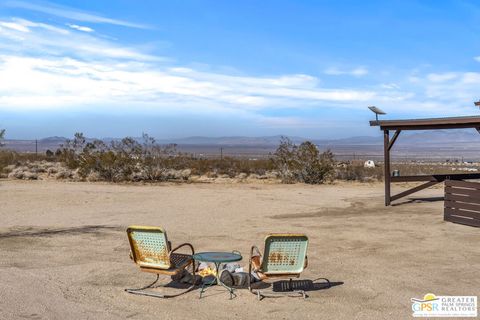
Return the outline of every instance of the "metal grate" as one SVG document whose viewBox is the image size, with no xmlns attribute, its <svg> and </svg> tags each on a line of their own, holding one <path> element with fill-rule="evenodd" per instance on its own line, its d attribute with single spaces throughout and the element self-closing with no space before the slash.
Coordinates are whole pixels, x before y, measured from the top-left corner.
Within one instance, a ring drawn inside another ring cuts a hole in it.
<svg viewBox="0 0 480 320">
<path fill-rule="evenodd" d="M 303 271 L 308 241 L 307 237 L 303 235 L 272 235 L 266 238 L 264 259 L 262 269 L 266 273 L 299 273 Z"/>
<path fill-rule="evenodd" d="M 170 268 L 170 261 L 168 251 L 168 244 L 165 233 L 158 230 L 130 230 L 129 236 L 133 254 L 136 263 L 142 266 L 166 269 Z"/>
</svg>

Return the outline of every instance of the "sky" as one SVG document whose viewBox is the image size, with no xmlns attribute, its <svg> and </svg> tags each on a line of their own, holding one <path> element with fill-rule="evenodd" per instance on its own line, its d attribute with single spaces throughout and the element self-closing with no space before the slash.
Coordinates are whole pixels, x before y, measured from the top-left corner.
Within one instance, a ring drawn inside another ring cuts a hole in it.
<svg viewBox="0 0 480 320">
<path fill-rule="evenodd" d="M 71 137 L 77 131 L 91 137 L 139 136 L 144 132 L 161 139 L 195 136 L 256 136 L 285 135 L 319 139 L 327 139 L 380 134 L 378 128 L 369 127 L 368 120 L 375 118 L 366 106 L 374 105 L 386 111 L 389 119 L 447 116 L 476 115 L 480 112 L 473 104 L 480 96 L 480 3 L 476 1 L 337 1 L 277 0 L 207 1 L 193 0 L 171 1 L 155 0 L 51 1 L 0 0 L 0 127 L 7 130 L 6 137 L 12 139 L 32 139 L 53 136 Z"/>
</svg>

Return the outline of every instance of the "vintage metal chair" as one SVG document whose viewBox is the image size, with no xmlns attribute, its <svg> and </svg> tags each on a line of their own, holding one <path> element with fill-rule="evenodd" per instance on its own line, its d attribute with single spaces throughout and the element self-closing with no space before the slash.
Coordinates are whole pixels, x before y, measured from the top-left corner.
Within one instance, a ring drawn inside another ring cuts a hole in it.
<svg viewBox="0 0 480 320">
<path fill-rule="evenodd" d="M 157 274 L 154 282 L 141 288 L 135 289 L 125 289 L 125 291 L 134 294 L 165 298 L 175 297 L 190 291 L 194 288 L 194 268 L 195 264 L 193 259 L 194 249 L 192 245 L 188 243 L 182 244 L 171 250 L 171 244 L 167 239 L 167 235 L 164 229 L 158 227 L 130 226 L 127 230 L 128 239 L 130 244 L 130 258 L 139 266 L 141 271 Z M 149 290 L 145 290 L 153 287 L 159 280 L 159 275 L 171 276 L 180 275 L 183 271 L 188 269 L 190 265 L 192 269 L 192 285 L 182 292 L 175 294 L 163 294 Z M 176 251 L 183 247 L 190 247 L 191 254 L 176 253 Z"/>
<path fill-rule="evenodd" d="M 265 239 L 265 245 L 263 259 L 258 247 L 252 246 L 250 254 L 249 269 L 250 278 L 252 276 L 252 271 L 255 271 L 262 281 L 272 281 L 282 279 L 289 279 L 286 285 L 280 286 L 284 289 L 281 292 L 256 290 L 252 288 L 252 277 L 249 286 L 250 292 L 255 293 L 260 301 L 263 297 L 276 296 L 300 296 L 305 299 L 307 296 L 304 289 L 298 289 L 292 279 L 301 277 L 299 276 L 307 266 L 308 262 L 307 255 L 308 239 L 306 235 L 302 234 L 269 234 Z M 258 256 L 257 261 L 254 258 Z"/>
</svg>

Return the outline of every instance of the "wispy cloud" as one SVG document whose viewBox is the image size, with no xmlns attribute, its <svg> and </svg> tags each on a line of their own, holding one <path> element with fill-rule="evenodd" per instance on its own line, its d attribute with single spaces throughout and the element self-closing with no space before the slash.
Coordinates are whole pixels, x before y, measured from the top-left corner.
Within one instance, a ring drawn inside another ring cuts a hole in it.
<svg viewBox="0 0 480 320">
<path fill-rule="evenodd" d="M 380 85 L 381 88 L 391 90 L 399 90 L 400 88 L 400 86 L 398 84 L 394 83 L 384 83 Z"/>
<path fill-rule="evenodd" d="M 427 108 L 435 108 L 439 113 L 456 115 L 461 114 L 477 114 L 478 110 L 473 107 L 473 101 L 477 101 L 479 96 L 480 78 L 480 73 L 476 72 L 445 72 L 443 73 L 429 73 L 425 75 L 415 75 L 409 79 L 415 86 L 417 90 L 422 93 L 421 98 L 422 102 L 418 105 Z"/>
<path fill-rule="evenodd" d="M 328 68 L 324 71 L 325 74 L 330 75 L 337 75 L 335 76 L 342 75 L 346 75 L 358 77 L 367 75 L 368 73 L 368 69 L 364 67 L 360 66 L 362 67 L 358 67 L 351 69 L 341 69 L 336 67 L 332 67 Z"/>
<path fill-rule="evenodd" d="M 274 128 L 313 127 L 319 123 L 306 117 L 286 116 L 265 116 L 263 111 L 281 108 L 321 110 L 325 108 L 364 109 L 366 105 L 377 104 L 390 111 L 420 110 L 433 113 L 438 111 L 445 114 L 459 110 L 457 106 L 473 96 L 480 84 L 480 77 L 478 73 L 459 72 L 414 74 L 410 77 L 354 87 L 343 85 L 328 85 L 325 80 L 309 74 L 286 74 L 251 76 L 229 71 L 180 65 L 170 58 L 161 56 L 133 47 L 129 47 L 99 35 L 91 27 L 69 23 L 60 25 L 17 18 L 0 19 L 0 109 L 28 110 L 43 109 L 48 110 L 57 109 L 106 110 L 110 112 L 134 112 L 207 113 L 247 117 L 262 125 Z M 351 69 L 328 68 L 324 74 L 339 76 L 367 77 L 369 70 L 361 66 Z"/>
<path fill-rule="evenodd" d="M 10 51 L 14 51 L 18 54 L 28 55 L 37 54 L 50 55 L 54 56 L 75 57 L 85 59 L 104 59 L 108 58 L 127 59 L 132 59 L 142 61 L 157 61 L 162 60 L 162 58 L 114 43 L 88 33 L 73 33 L 68 29 L 63 28 L 44 23 L 35 22 L 23 19 L 14 18 L 9 20 L 0 20 L 0 36 L 5 41 L 0 41 L 0 48 L 4 50 L 4 54 Z"/>
<path fill-rule="evenodd" d="M 448 72 L 446 73 L 431 73 L 427 75 L 427 79 L 432 82 L 436 83 L 445 82 L 452 80 L 458 77 L 458 74 L 454 72 Z"/>
<path fill-rule="evenodd" d="M 149 27 L 143 24 L 105 17 L 101 15 L 86 12 L 64 6 L 56 5 L 48 2 L 44 2 L 40 5 L 23 1 L 6 1 L 3 5 L 11 7 L 26 9 L 31 11 L 35 11 L 47 14 L 61 17 L 73 20 L 85 22 L 117 25 L 127 27 L 144 29 Z"/>
<path fill-rule="evenodd" d="M 330 106 L 346 108 L 362 108 L 369 101 L 397 101 L 403 97 L 402 93 L 396 92 L 385 94 L 374 90 L 322 87 L 318 78 L 310 75 L 301 74 L 255 77 L 226 74 L 197 70 L 183 66 L 175 65 L 167 59 L 132 48 L 124 47 L 114 42 L 97 37 L 94 33 L 76 32 L 61 27 L 20 19 L 0 20 L 0 47 L 3 53 L 0 57 L 0 108 L 46 109 L 53 108 L 107 108 L 113 106 L 123 109 L 148 110 L 212 110 L 255 114 L 256 110 L 288 106 L 296 108 Z M 272 123 L 283 123 L 277 119 L 272 119 Z"/>
<path fill-rule="evenodd" d="M 74 24 L 68 24 L 66 25 L 73 29 L 85 32 L 92 32 L 95 30 L 91 28 L 86 26 L 82 26 Z"/>
</svg>

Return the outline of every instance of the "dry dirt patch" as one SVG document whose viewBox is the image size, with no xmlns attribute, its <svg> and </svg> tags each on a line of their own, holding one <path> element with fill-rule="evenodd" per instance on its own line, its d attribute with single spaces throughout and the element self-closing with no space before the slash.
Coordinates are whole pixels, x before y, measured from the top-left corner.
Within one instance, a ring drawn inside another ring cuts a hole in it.
<svg viewBox="0 0 480 320">
<path fill-rule="evenodd" d="M 5 181 L 0 183 L 0 251 L 0 280 L 4 289 L 0 291 L 0 318 L 63 319 L 67 316 L 80 319 L 157 318 L 175 319 L 248 318 L 277 319 L 290 318 L 315 319 L 322 315 L 331 319 L 401 319 L 410 317 L 410 297 L 420 297 L 427 292 L 445 295 L 480 295 L 478 243 L 480 239 L 480 229 L 442 222 L 442 202 L 418 201 L 387 208 L 383 206 L 382 185 L 343 184 L 319 186 L 295 185 L 233 184 L 171 185 L 145 186 L 43 181 Z M 140 273 L 128 257 L 128 245 L 124 229 L 131 224 L 158 225 L 166 228 L 173 243 L 192 242 L 197 251 L 237 249 L 243 253 L 245 265 L 251 244 L 262 245 L 263 237 L 270 232 L 305 232 L 309 237 L 309 266 L 303 275 L 307 278 L 325 277 L 345 284 L 326 290 L 312 291 L 309 299 L 274 299 L 257 302 L 254 296 L 240 289 L 238 298 L 230 301 L 224 292 L 212 290 L 205 299 L 199 300 L 197 290 L 174 300 L 162 300 L 125 294 L 122 289 L 149 283 L 152 275 Z M 439 196 L 442 190 L 426 190 L 423 195 L 427 197 Z"/>
</svg>

